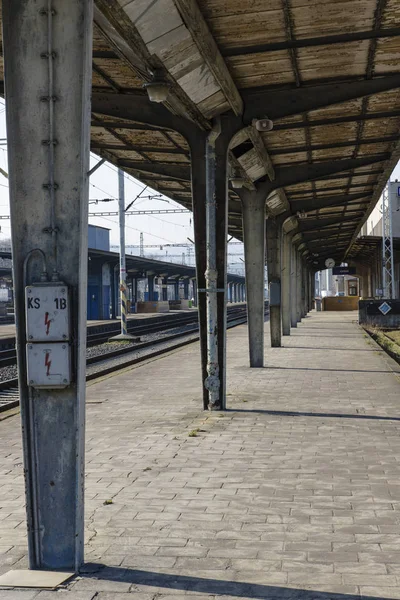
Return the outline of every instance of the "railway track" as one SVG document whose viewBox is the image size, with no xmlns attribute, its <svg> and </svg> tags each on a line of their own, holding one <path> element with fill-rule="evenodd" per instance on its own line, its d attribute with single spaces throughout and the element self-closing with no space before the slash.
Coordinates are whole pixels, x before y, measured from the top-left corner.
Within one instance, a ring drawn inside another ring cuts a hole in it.
<svg viewBox="0 0 400 600">
<path fill-rule="evenodd" d="M 191 328 L 179 333 L 164 336 L 156 340 L 151 340 L 124 347 L 96 356 L 91 357 L 87 359 L 87 381 L 93 380 L 127 367 L 161 355 L 199 340 L 197 316 Z M 0 412 L 19 406 L 18 382 L 16 378 L 0 382 Z M 231 328 L 247 322 L 246 306 L 230 307 L 228 314 L 227 327 Z M 186 325 L 180 318 L 178 326 Z M 168 322 L 168 330 L 173 328 Z M 107 340 L 110 335 L 108 331 Z"/>
<path fill-rule="evenodd" d="M 172 315 L 169 317 L 156 317 L 147 323 L 141 322 L 128 321 L 128 333 L 138 337 L 182 326 L 198 323 L 198 316 L 196 311 L 194 314 L 186 313 L 179 315 Z M 120 323 L 113 323 L 111 324 L 104 324 L 97 327 L 89 327 L 87 337 L 87 347 L 90 347 L 108 342 L 109 338 L 120 333 Z M 14 365 L 16 362 L 15 337 L 6 338 L 0 339 L 0 357 L 0 368 L 7 366 Z M 239 313 L 244 310 L 244 305 L 240 306 L 236 306 L 228 307 L 228 314 L 234 314 Z"/>
</svg>

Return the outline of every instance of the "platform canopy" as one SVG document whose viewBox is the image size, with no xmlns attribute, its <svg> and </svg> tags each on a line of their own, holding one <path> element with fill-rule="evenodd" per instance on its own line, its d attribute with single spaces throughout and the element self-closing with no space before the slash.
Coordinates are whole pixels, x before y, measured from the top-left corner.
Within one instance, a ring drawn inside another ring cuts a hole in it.
<svg viewBox="0 0 400 600">
<path fill-rule="evenodd" d="M 266 183 L 268 213 L 273 216 L 282 214 L 295 216 L 297 230 L 315 267 L 322 267 L 327 256 L 341 262 L 347 256 L 367 216 L 373 208 L 400 155 L 400 0 L 133 0 L 95 0 L 94 24 L 91 147 L 94 152 L 187 208 L 191 208 L 191 182 L 189 147 L 183 136 L 171 126 L 168 116 L 189 118 L 201 131 L 209 129 L 212 118 L 230 112 L 243 118 L 243 128 L 233 139 L 229 155 L 232 174 L 240 175 L 249 189 Z M 143 84 L 151 80 L 155 74 L 169 84 L 169 96 L 163 107 L 149 102 Z M 242 240 L 241 204 L 235 190 L 230 189 L 229 233 Z M 262 118 L 266 116 L 274 122 L 273 131 L 259 132 L 251 125 L 252 117 Z M 165 119 L 152 120 L 152 105 Z M 143 118 L 134 120 L 144 106 Z"/>
</svg>

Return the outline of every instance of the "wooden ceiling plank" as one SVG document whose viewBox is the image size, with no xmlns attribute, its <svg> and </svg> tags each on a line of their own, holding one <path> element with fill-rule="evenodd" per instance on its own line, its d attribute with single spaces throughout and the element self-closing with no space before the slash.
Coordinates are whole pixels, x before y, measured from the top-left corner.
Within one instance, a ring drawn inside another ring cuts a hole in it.
<svg viewBox="0 0 400 600">
<path fill-rule="evenodd" d="M 178 10 L 182 19 L 193 38 L 201 55 L 223 92 L 233 111 L 237 116 L 243 113 L 243 101 L 232 78 L 225 62 L 215 41 L 203 16 L 197 4 L 196 0 L 174 0 L 174 3 Z"/>
</svg>

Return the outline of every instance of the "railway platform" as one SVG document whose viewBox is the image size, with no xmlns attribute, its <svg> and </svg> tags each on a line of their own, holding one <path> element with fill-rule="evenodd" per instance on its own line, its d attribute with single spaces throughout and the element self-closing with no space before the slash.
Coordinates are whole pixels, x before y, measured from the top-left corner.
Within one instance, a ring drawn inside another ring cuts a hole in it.
<svg viewBox="0 0 400 600">
<path fill-rule="evenodd" d="M 356 313 L 312 313 L 285 339 L 283 348 L 266 348 L 264 369 L 249 369 L 244 351 L 247 340 L 247 326 L 240 326 L 228 332 L 228 404 L 226 412 L 203 412 L 198 343 L 193 344 L 90 385 L 87 392 L 86 475 L 86 565 L 80 576 L 71 580 L 62 591 L 0 590 L 1 600 L 48 600 L 60 598 L 79 600 L 207 600 L 243 598 L 252 599 L 354 600 L 358 598 L 400 598 L 400 440 L 399 369 L 356 324 Z M 20 423 L 17 415 L 0 421 L 0 447 L 2 482 L 0 493 L 0 572 L 27 567 L 27 561 Z"/>
</svg>

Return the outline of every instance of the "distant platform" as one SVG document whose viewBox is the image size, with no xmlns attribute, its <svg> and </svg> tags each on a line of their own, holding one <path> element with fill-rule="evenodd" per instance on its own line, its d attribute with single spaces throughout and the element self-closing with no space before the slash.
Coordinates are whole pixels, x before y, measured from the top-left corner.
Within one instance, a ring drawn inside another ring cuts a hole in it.
<svg viewBox="0 0 400 600">
<path fill-rule="evenodd" d="M 165 318 L 171 315 L 181 315 L 187 313 L 192 313 L 197 311 L 197 307 L 189 309 L 171 310 L 169 312 L 161 313 L 133 313 L 128 315 L 128 321 L 140 321 L 148 319 L 161 318 Z M 15 337 L 15 324 L 6 324 L 4 325 L 0 325 L 0 339 Z M 111 319 L 107 320 L 91 320 L 87 321 L 87 329 L 97 328 L 103 325 L 109 325 L 120 322 L 120 319 Z"/>
</svg>

